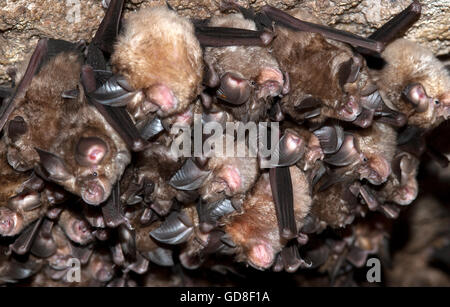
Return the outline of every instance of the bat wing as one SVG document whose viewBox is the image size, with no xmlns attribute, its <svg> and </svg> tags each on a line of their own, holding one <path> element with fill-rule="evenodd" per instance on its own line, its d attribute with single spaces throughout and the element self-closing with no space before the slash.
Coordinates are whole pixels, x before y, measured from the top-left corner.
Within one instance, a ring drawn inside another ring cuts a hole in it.
<svg viewBox="0 0 450 307">
<path fill-rule="evenodd" d="M 288 167 L 280 167 L 278 168 L 271 168 L 269 172 L 270 184 L 277 214 L 281 237 L 288 239 L 293 238 L 297 236 L 297 230 L 294 213 L 293 204 L 293 190 L 290 172 Z"/>
</svg>

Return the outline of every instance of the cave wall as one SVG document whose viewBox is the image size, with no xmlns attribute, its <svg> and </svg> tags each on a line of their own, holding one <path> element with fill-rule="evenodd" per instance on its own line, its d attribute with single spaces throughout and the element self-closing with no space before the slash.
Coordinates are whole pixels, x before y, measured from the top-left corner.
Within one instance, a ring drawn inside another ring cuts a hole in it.
<svg viewBox="0 0 450 307">
<path fill-rule="evenodd" d="M 102 0 L 0 0 L 0 84 L 9 81 L 6 71 L 23 60 L 25 53 L 32 51 L 39 37 L 50 37 L 72 41 L 77 41 L 83 39 L 87 41 L 91 39 L 104 15 L 105 10 L 102 5 Z M 346 0 L 342 1 L 326 0 L 291 0 L 243 1 L 239 0 L 238 3 L 246 7 L 251 6 L 257 8 L 267 4 L 283 9 L 298 7 L 305 7 L 311 10 L 329 25 L 363 35 L 369 34 L 411 3 L 411 0 Z M 450 5 L 448 0 L 424 0 L 421 19 L 405 34 L 409 38 L 424 44 L 430 48 L 438 55 L 450 53 Z M 170 0 L 167 2 L 182 15 L 203 18 L 219 13 L 220 0 L 213 1 L 205 0 Z M 163 5 L 166 1 L 156 0 L 127 0 L 125 14 L 140 7 Z"/>
</svg>

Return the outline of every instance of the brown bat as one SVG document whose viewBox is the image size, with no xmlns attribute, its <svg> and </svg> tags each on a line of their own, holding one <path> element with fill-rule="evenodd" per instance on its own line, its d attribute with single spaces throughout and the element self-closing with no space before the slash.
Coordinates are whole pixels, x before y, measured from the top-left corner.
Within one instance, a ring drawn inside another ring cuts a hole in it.
<svg viewBox="0 0 450 307">
<path fill-rule="evenodd" d="M 335 29 L 322 25 L 320 21 L 305 10 L 295 9 L 287 13 L 270 6 L 264 6 L 258 14 L 237 5 L 235 1 L 226 1 L 225 7 L 239 10 L 248 18 L 255 20 L 260 27 L 271 28 L 274 21 L 277 35 L 272 44 L 273 54 L 280 64 L 281 69 L 288 73 L 291 91 L 289 95 L 283 98 L 280 105 L 281 111 L 298 121 L 302 122 L 307 119 L 313 122 L 322 122 L 326 117 L 330 117 L 352 122 L 360 127 L 369 127 L 374 116 L 381 117 L 380 120 L 399 126 L 403 126 L 406 120 L 402 114 L 390 109 L 384 104 L 376 87 L 369 77 L 368 69 L 364 60 L 361 56 L 354 53 L 349 47 L 341 42 L 357 46 L 366 53 L 376 53 L 382 51 L 386 42 L 382 39 L 389 35 L 389 31 L 383 31 L 385 37 L 377 36 L 366 39 L 347 32 Z M 402 21 L 396 20 L 397 24 L 390 24 L 384 28 L 394 30 L 403 26 Z"/>
<path fill-rule="evenodd" d="M 123 33 L 118 37 L 111 59 L 114 72 L 121 75 L 115 80 L 131 93 L 122 99 L 116 100 L 110 105 L 126 105 L 130 113 L 136 121 L 140 121 L 155 111 L 161 118 L 183 112 L 200 92 L 200 86 L 203 74 L 202 52 L 198 41 L 195 36 L 193 25 L 186 19 L 165 7 L 143 9 L 131 16 L 126 22 Z"/>
<path fill-rule="evenodd" d="M 259 31 L 205 26 L 203 21 L 196 21 L 195 31 L 191 22 L 177 15 L 172 8 L 161 7 L 141 10 L 130 17 L 123 32 L 117 39 L 116 44 L 112 45 L 118 30 L 123 0 L 115 0 L 110 3 L 108 10 L 96 36 L 90 46 L 92 56 L 88 58 L 88 62 L 97 69 L 105 69 L 105 65 L 98 66 L 98 62 L 102 63 L 106 60 L 97 60 L 100 50 L 112 54 L 111 59 L 113 70 L 117 75 L 110 76 L 89 94 L 93 102 L 130 145 L 132 149 L 138 151 L 145 148 L 142 138 L 147 139 L 148 135 L 139 135 L 121 108 L 115 110 L 101 106 L 100 104 L 111 106 L 126 106 L 138 126 L 154 129 L 160 119 L 165 118 L 172 122 L 183 119 L 177 117 L 184 117 L 191 103 L 201 91 L 201 82 L 203 75 L 202 53 L 200 46 L 261 45 L 267 44 L 271 36 Z M 169 118 L 176 114 L 177 120 Z M 151 75 L 148 71 L 155 71 Z M 158 45 L 152 42 L 159 41 Z"/>
<path fill-rule="evenodd" d="M 223 107 L 233 115 L 236 120 L 245 121 L 258 121 L 266 116 L 266 113 L 271 104 L 272 98 L 288 91 L 283 88 L 285 81 L 276 61 L 266 48 L 258 46 L 230 46 L 228 47 L 207 47 L 205 50 L 205 61 L 208 67 L 208 73 L 206 76 L 206 85 L 213 88 L 217 88 L 216 93 L 218 99 Z M 256 31 L 256 27 L 253 21 L 246 19 L 240 14 L 232 14 L 223 16 L 215 16 L 209 20 L 208 25 L 212 27 L 221 27 L 245 29 Z"/>
<path fill-rule="evenodd" d="M 392 108 L 407 115 L 408 117 L 408 124 L 417 126 L 423 129 L 431 129 L 436 127 L 450 116 L 450 75 L 444 65 L 433 55 L 431 51 L 414 42 L 403 39 L 398 39 L 390 44 L 381 55 L 387 64 L 380 70 L 372 70 L 371 74 L 374 80 L 377 84 L 384 101 Z"/>
<path fill-rule="evenodd" d="M 336 152 L 325 156 L 324 162 L 335 167 L 332 175 L 328 177 L 329 182 L 342 181 L 358 179 L 367 179 L 371 184 L 378 185 L 384 183 L 391 173 L 391 165 L 396 149 L 396 140 L 397 136 L 396 132 L 391 126 L 375 121 L 372 126 L 366 129 L 358 130 L 351 132 L 346 132 L 343 134 L 342 143 Z"/>
<path fill-rule="evenodd" d="M 266 269 L 274 263 L 276 254 L 281 251 L 282 247 L 286 244 L 287 240 L 282 237 L 278 226 L 277 217 L 272 190 L 268 174 L 261 174 L 261 176 L 253 189 L 244 201 L 242 212 L 231 215 L 226 221 L 225 230 L 238 249 L 238 253 L 237 257 L 238 261 L 244 261 L 253 266 L 260 269 Z M 293 195 L 293 202 L 295 225 L 299 230 L 303 224 L 303 220 L 308 213 L 311 205 L 311 197 L 309 191 L 309 185 L 303 172 L 295 166 L 291 166 L 289 170 L 292 179 Z"/>
<path fill-rule="evenodd" d="M 72 209 L 68 209 L 63 211 L 59 217 L 58 224 L 64 232 L 69 239 L 74 242 L 81 245 L 86 245 L 94 241 L 94 236 L 91 228 L 88 222 L 80 214 L 76 212 Z"/>
<path fill-rule="evenodd" d="M 330 117 L 353 122 L 361 112 L 361 90 L 370 87 L 370 81 L 363 60 L 352 52 L 350 48 L 340 43 L 328 41 L 320 35 L 306 32 L 297 32 L 280 26 L 276 27 L 277 36 L 272 43 L 273 53 L 280 64 L 281 68 L 289 74 L 291 89 L 290 94 L 281 100 L 282 111 L 297 120 L 312 118 L 318 115 L 322 122 L 324 117 Z M 295 17 L 307 21 L 320 22 L 300 9 L 288 12 Z M 307 111 L 306 115 L 302 113 L 302 108 Z M 315 110 L 310 109 L 315 106 Z"/>
<path fill-rule="evenodd" d="M 392 162 L 392 172 L 384 184 L 376 187 L 367 185 L 361 185 L 359 192 L 361 197 L 368 206 L 370 210 L 378 210 L 384 213 L 389 217 L 396 218 L 398 214 L 398 210 L 388 204 L 393 203 L 404 206 L 412 203 L 416 198 L 418 194 L 417 169 L 418 169 L 419 161 L 416 157 L 406 152 L 397 152 Z"/>
<path fill-rule="evenodd" d="M 225 198 L 230 198 L 234 206 L 239 207 L 246 193 L 253 185 L 256 181 L 259 173 L 258 160 L 255 152 L 252 156 L 246 140 L 234 140 L 234 136 L 230 135 L 228 136 L 224 135 L 221 139 L 223 146 L 213 150 L 204 157 L 192 159 L 187 159 L 182 168 L 170 179 L 169 183 L 176 189 L 190 191 L 198 189 L 202 200 L 207 203 L 216 203 Z M 233 154 L 229 155 L 226 150 L 232 150 Z M 210 147 L 217 146 L 213 143 L 208 143 Z M 231 145 L 227 149 L 227 143 Z M 218 141 L 217 137 L 214 142 Z M 242 153 L 239 152 L 242 148 Z"/>
<path fill-rule="evenodd" d="M 181 167 L 186 159 L 176 157 L 171 151 L 170 147 L 157 141 L 150 147 L 137 155 L 136 163 L 127 170 L 127 175 L 130 179 L 127 184 L 124 180 L 122 186 L 123 193 L 121 197 L 122 201 L 128 204 L 134 204 L 142 202 L 147 204 L 160 215 L 163 216 L 169 212 L 175 200 L 183 202 L 190 198 L 187 192 L 176 189 L 169 184 L 169 180 Z M 162 141 L 168 137 L 163 137 L 160 140 Z"/>
<path fill-rule="evenodd" d="M 68 277 L 72 273 L 68 270 L 72 267 L 64 267 L 64 263 L 68 263 L 69 258 L 65 259 L 61 253 L 59 262 L 50 261 L 45 269 L 32 278 L 31 286 L 36 287 L 96 287 L 105 286 L 113 277 L 115 273 L 113 264 L 109 255 L 104 250 L 100 249 L 90 253 L 88 260 L 84 259 L 80 268 L 80 280 L 69 280 Z"/>
<path fill-rule="evenodd" d="M 370 75 L 376 83 L 383 99 L 388 107 L 406 115 L 408 124 L 419 127 L 424 130 L 428 130 L 437 126 L 449 117 L 450 111 L 450 77 L 444 63 L 437 59 L 430 50 L 411 41 L 403 39 L 398 39 L 389 44 L 386 49 L 381 53 L 381 57 L 384 61 L 383 65 L 370 70 Z M 375 32 L 369 38 L 388 43 L 408 29 L 411 24 L 420 17 L 421 4 L 415 0 L 412 4 Z"/>
<path fill-rule="evenodd" d="M 2 187 L 0 191 L 0 235 L 5 236 L 14 236 L 20 233 L 31 224 L 46 214 L 47 210 L 52 206 L 64 202 L 67 198 L 67 193 L 57 187 L 47 183 L 33 173 L 21 173 L 16 171 L 7 163 L 6 154 L 6 146 L 2 139 L 0 142 L 0 183 Z"/>
<path fill-rule="evenodd" d="M 49 56 L 42 62 L 40 70 L 32 79 L 23 99 L 14 101 L 15 108 L 9 116 L 10 120 L 6 128 L 5 138 L 8 148 L 8 162 L 17 170 L 23 171 L 36 167 L 44 177 L 61 185 L 66 189 L 82 197 L 87 203 L 98 204 L 106 200 L 110 193 L 113 185 L 121 175 L 125 167 L 130 161 L 130 154 L 125 144 L 119 136 L 109 125 L 95 108 L 87 103 L 83 90 L 79 82 L 82 62 L 81 54 L 74 49 L 70 50 L 71 44 L 66 42 L 50 40 L 43 45 L 39 44 L 35 53 L 46 47 L 49 51 L 63 49 L 54 56 Z M 22 79 L 27 79 L 31 77 L 26 75 Z M 30 62 L 30 66 L 38 64 Z"/>
</svg>

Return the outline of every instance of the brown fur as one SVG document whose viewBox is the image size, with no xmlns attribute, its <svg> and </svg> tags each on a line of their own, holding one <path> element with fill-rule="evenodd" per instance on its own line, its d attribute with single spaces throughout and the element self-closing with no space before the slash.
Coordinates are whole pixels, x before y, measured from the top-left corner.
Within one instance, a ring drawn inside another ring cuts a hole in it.
<svg viewBox="0 0 450 307">
<path fill-rule="evenodd" d="M 363 65 L 356 83 L 348 84 L 342 89 L 339 83 L 338 71 L 341 64 L 352 58 L 353 54 L 350 48 L 343 44 L 326 39 L 320 35 L 301 31 L 297 32 L 281 27 L 276 27 L 277 35 L 272 44 L 273 53 L 281 68 L 289 74 L 291 87 L 291 92 L 282 101 L 282 109 L 296 120 L 300 120 L 294 107 L 304 99 L 310 97 L 322 100 L 321 116 L 313 120 L 323 121 L 326 117 L 341 118 L 336 112 L 348 101 L 350 96 L 354 96 L 359 100 L 359 91 L 368 85 L 367 69 Z M 300 9 L 296 9 L 288 12 L 293 16 L 306 21 L 321 23 L 317 18 Z"/>
<path fill-rule="evenodd" d="M 443 63 L 434 56 L 431 51 L 411 41 L 403 39 L 398 39 L 387 46 L 381 57 L 386 60 L 387 64 L 381 71 L 372 70 L 371 73 L 379 88 L 383 99 L 390 107 L 399 111 L 408 116 L 408 124 L 412 125 L 416 125 L 422 128 L 429 129 L 438 126 L 445 119 L 434 106 L 428 108 L 427 112 L 421 113 L 416 113 L 413 105 L 403 99 L 401 95 L 406 86 L 413 83 L 418 83 L 422 84 L 428 96 L 439 100 L 441 105 L 440 108 L 447 108 L 446 114 L 450 114 L 450 76 Z"/>
<path fill-rule="evenodd" d="M 130 177 L 129 183 L 122 180 L 122 191 L 125 197 L 127 189 L 131 183 L 139 184 L 143 182 L 154 184 L 154 189 L 151 195 L 144 195 L 144 202 L 158 206 L 160 210 L 158 214 L 168 213 L 175 199 L 183 201 L 184 191 L 179 191 L 174 188 L 168 183 L 171 177 L 180 169 L 184 162 L 183 158 L 177 158 L 170 154 L 170 147 L 155 142 L 152 147 L 145 151 L 138 154 L 135 165 L 129 167 L 126 177 Z"/>
<path fill-rule="evenodd" d="M 338 168 L 338 172 L 354 179 L 362 179 L 367 177 L 371 170 L 382 170 L 384 176 L 380 180 L 384 182 L 390 174 L 392 161 L 396 150 L 396 139 L 397 135 L 395 130 L 389 125 L 377 122 L 375 122 L 368 128 L 359 130 L 352 132 L 355 137 L 355 143 L 359 151 L 367 160 L 367 162 L 363 161 L 362 157 L 350 165 Z M 388 166 L 388 169 L 384 169 L 385 163 L 380 161 L 385 161 Z"/>
<path fill-rule="evenodd" d="M 180 103 L 173 111 L 165 115 L 170 115 L 183 112 L 199 93 L 203 74 L 202 50 L 194 34 L 193 25 L 186 19 L 164 7 L 143 9 L 133 14 L 127 19 L 124 32 L 119 36 L 111 59 L 114 71 L 127 77 L 131 85 L 137 90 L 145 90 L 156 84 L 163 84 L 170 88 Z"/>
<path fill-rule="evenodd" d="M 262 174 L 254 188 L 244 201 L 243 212 L 234 215 L 226 222 L 225 231 L 229 234 L 239 250 L 238 261 L 246 261 L 260 268 L 266 268 L 270 266 L 278 253 L 286 243 L 280 236 L 276 213 L 269 181 L 268 174 Z M 294 199 L 294 213 L 298 229 L 302 226 L 303 219 L 309 211 L 311 203 L 311 197 L 309 193 L 309 186 L 307 182 L 305 174 L 295 166 L 290 167 Z M 267 259 L 259 259 L 255 254 L 255 248 L 262 247 L 265 251 Z"/>
<path fill-rule="evenodd" d="M 7 162 L 6 157 L 6 147 L 3 138 L 0 142 L 0 207 L 8 207 L 8 201 L 15 196 L 24 190 L 26 181 L 30 178 L 30 173 L 23 173 L 15 171 Z M 12 232 L 7 234 L 9 236 L 13 236 L 19 233 L 33 222 L 45 214 L 50 205 L 49 200 L 46 194 L 46 188 L 39 194 L 41 205 L 35 209 L 26 211 L 19 208 L 18 210 L 14 210 L 13 213 L 16 217 L 17 222 Z"/>
<path fill-rule="evenodd" d="M 256 86 L 250 100 L 241 106 L 235 106 L 226 108 L 236 119 L 246 121 L 259 121 L 265 115 L 267 107 L 266 102 L 259 99 L 259 94 L 257 86 L 262 86 L 262 73 L 264 69 L 270 69 L 278 72 L 281 78 L 281 72 L 277 62 L 274 57 L 270 54 L 266 48 L 255 46 L 244 47 L 242 46 L 232 46 L 228 47 L 207 47 L 205 50 L 205 62 L 210 63 L 220 77 L 229 72 L 233 73 L 242 78 L 255 83 Z M 257 30 L 254 22 L 244 18 L 241 14 L 232 14 L 223 16 L 215 16 L 209 21 L 209 26 L 237 28 L 252 30 Z M 282 77 L 281 80 L 277 80 L 283 85 Z"/>
<path fill-rule="evenodd" d="M 257 157 L 250 155 L 249 149 L 247 143 L 243 144 L 239 144 L 239 146 L 243 146 L 245 155 L 242 157 L 238 157 L 238 146 L 237 141 L 234 141 L 233 146 L 230 150 L 234 148 L 234 155 L 229 157 L 226 155 L 226 136 L 223 139 L 223 145 L 224 151 L 222 157 L 217 155 L 210 158 L 206 168 L 211 171 L 211 174 L 209 175 L 200 189 L 200 193 L 205 201 L 212 202 L 219 200 L 224 196 L 221 192 L 223 191 L 227 197 L 233 197 L 241 199 L 245 198 L 245 193 L 250 190 L 258 178 L 259 170 Z M 239 183 L 234 187 L 230 186 L 230 184 L 237 183 L 236 176 L 238 176 Z"/>
<path fill-rule="evenodd" d="M 28 180 L 29 174 L 25 173 L 21 173 L 16 171 L 7 163 L 6 154 L 6 146 L 3 138 L 0 142 L 0 197 L 0 206 L 6 205 L 8 200 L 15 195 L 20 191 L 22 187 L 22 183 Z"/>
<path fill-rule="evenodd" d="M 333 228 L 345 227 L 347 225 L 352 223 L 354 218 L 354 209 L 353 204 L 349 202 L 349 199 L 345 198 L 343 194 L 344 189 L 348 189 L 348 183 L 339 183 L 341 184 L 336 184 L 322 192 L 316 193 L 313 198 L 313 203 L 311 209 L 312 214 L 317 217 L 320 221 Z"/>
</svg>

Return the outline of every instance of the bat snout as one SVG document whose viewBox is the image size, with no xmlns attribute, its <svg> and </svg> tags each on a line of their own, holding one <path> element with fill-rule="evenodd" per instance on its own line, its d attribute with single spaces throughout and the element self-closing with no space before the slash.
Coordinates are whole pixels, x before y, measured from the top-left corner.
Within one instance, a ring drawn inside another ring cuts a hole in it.
<svg viewBox="0 0 450 307">
<path fill-rule="evenodd" d="M 98 205 L 103 202 L 104 202 L 109 194 L 110 193 L 107 193 L 105 185 L 99 180 L 93 180 L 89 182 L 88 182 L 84 188 L 82 188 L 82 190 L 81 195 L 83 200 L 87 203 L 91 205 Z"/>
<path fill-rule="evenodd" d="M 83 245 L 88 243 L 93 239 L 93 235 L 86 221 L 79 219 L 74 219 L 72 223 L 70 231 L 69 230 L 68 235 L 72 241 Z"/>
<path fill-rule="evenodd" d="M 429 107 L 430 98 L 428 96 L 425 90 L 422 85 L 418 83 L 414 83 L 407 86 L 404 90 L 402 94 L 403 94 L 407 101 L 413 105 L 417 113 L 423 113 L 427 111 Z"/>
<path fill-rule="evenodd" d="M 161 84 L 151 86 L 146 92 L 146 95 L 150 102 L 155 105 L 164 113 L 171 112 L 177 108 L 178 102 L 174 94 L 170 88 L 165 85 Z"/>
<path fill-rule="evenodd" d="M 248 258 L 249 264 L 256 268 L 257 269 L 266 269 L 270 267 L 273 263 L 274 261 L 274 257 L 273 253 L 271 249 L 267 244 L 261 243 L 257 244 L 251 248 L 248 254 Z"/>
<path fill-rule="evenodd" d="M 4 207 L 0 208 L 0 235 L 6 236 L 11 235 L 13 235 L 14 231 L 14 229 L 18 227 L 19 221 L 19 219 L 16 212 L 14 212 L 7 208 Z"/>
<path fill-rule="evenodd" d="M 349 96 L 348 96 L 347 100 L 343 105 L 339 111 L 338 109 L 338 114 L 341 119 L 345 121 L 354 121 L 360 115 L 362 111 L 362 107 L 359 100 L 356 96 L 351 95 Z"/>
</svg>

